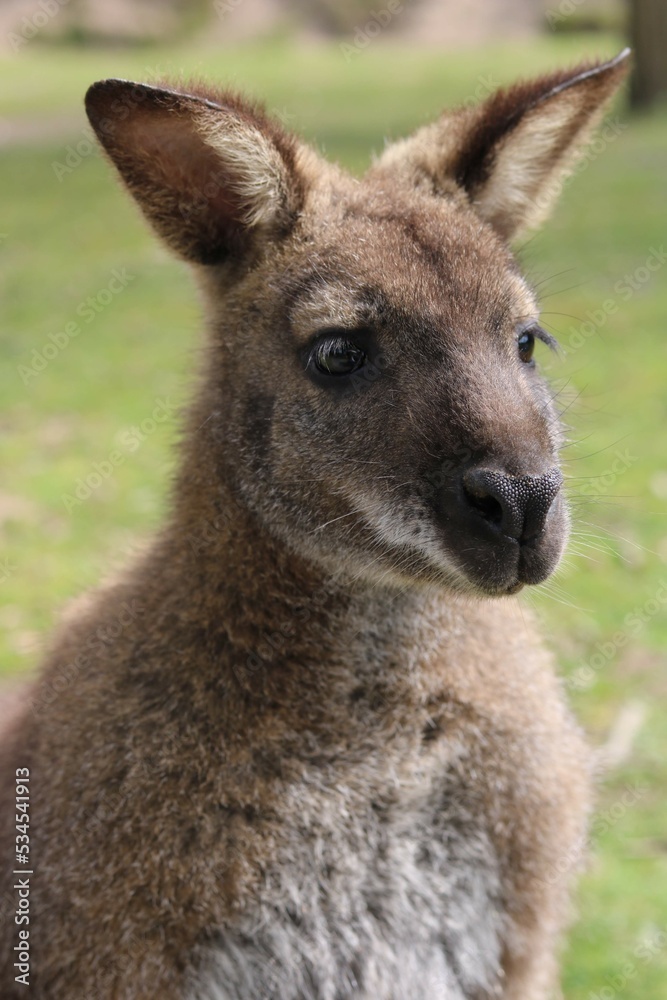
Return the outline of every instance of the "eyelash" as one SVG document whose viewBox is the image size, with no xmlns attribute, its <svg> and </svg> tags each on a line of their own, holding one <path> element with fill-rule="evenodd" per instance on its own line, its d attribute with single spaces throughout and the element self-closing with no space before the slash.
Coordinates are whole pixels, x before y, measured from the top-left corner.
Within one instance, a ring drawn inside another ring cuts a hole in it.
<svg viewBox="0 0 667 1000">
<path fill-rule="evenodd" d="M 532 333 L 536 340 L 539 340 L 552 350 L 558 350 L 560 346 L 558 340 L 537 323 L 528 323 L 521 325 L 517 328 L 517 338 L 523 334 L 528 332 Z"/>
</svg>

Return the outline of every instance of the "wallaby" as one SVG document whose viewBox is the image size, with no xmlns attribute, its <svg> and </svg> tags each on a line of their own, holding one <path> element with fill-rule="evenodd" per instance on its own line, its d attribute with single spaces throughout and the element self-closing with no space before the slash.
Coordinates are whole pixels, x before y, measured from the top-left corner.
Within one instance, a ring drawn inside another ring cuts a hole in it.
<svg viewBox="0 0 667 1000">
<path fill-rule="evenodd" d="M 169 518 L 152 545 L 121 579 L 93 594 L 59 630 L 41 674 L 4 729 L 2 751 L 3 906 L 9 915 L 0 947 L 0 991 L 4 1000 L 149 1000 L 543 1000 L 558 990 L 558 943 L 569 916 L 571 883 L 586 836 L 590 770 L 587 750 L 528 614 L 510 594 L 544 580 L 559 562 L 569 527 L 557 458 L 562 442 L 556 407 L 532 357 L 536 339 L 552 343 L 507 242 L 543 218 L 582 144 L 626 72 L 626 53 L 607 63 L 581 66 L 500 90 L 479 106 L 454 110 L 386 149 L 360 180 L 345 174 L 242 98 L 196 86 L 177 90 L 106 79 L 88 90 L 86 110 L 102 145 L 149 221 L 170 247 L 193 265 L 206 302 L 209 346 L 186 422 Z"/>
</svg>

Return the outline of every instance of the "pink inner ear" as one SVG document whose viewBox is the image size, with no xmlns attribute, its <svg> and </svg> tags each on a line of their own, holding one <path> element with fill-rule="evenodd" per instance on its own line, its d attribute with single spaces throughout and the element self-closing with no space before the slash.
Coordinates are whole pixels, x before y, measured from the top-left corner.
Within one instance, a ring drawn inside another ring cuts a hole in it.
<svg viewBox="0 0 667 1000">
<path fill-rule="evenodd" d="M 574 70 L 562 70 L 498 90 L 480 106 L 480 112 L 459 155 L 455 170 L 457 181 L 466 189 L 472 191 L 486 181 L 493 164 L 494 152 L 499 142 L 505 139 L 527 114 L 547 100 L 552 99 L 571 104 L 578 112 L 572 115 L 568 126 L 563 129 L 562 150 L 567 147 L 580 128 L 610 95 L 626 72 L 627 49 L 619 56 L 605 64 L 583 64 Z M 548 154 L 553 157 L 558 151 L 551 149 Z"/>
<path fill-rule="evenodd" d="M 240 206 L 234 194 L 234 179 L 228 165 L 223 163 L 218 155 L 202 138 L 191 119 L 175 111 L 166 111 L 158 117 L 154 114 L 136 116 L 128 127 L 128 140 L 135 150 L 147 183 L 153 183 L 157 189 L 166 189 L 180 202 L 185 211 L 205 206 L 210 215 L 210 222 L 217 220 L 219 225 L 232 224 L 240 220 Z"/>
<path fill-rule="evenodd" d="M 89 117 L 103 145 L 146 216 L 163 238 L 186 259 L 211 264 L 243 248 L 246 242 L 240 199 L 235 193 L 233 171 L 205 141 L 197 129 L 198 116 L 225 114 L 223 107 L 217 108 L 202 99 L 119 80 L 107 80 L 93 85 L 85 98 Z"/>
<path fill-rule="evenodd" d="M 244 174 L 245 162 L 242 148 L 229 156 L 207 144 L 199 126 L 224 132 L 227 126 L 242 133 L 245 126 L 261 136 L 274 157 L 279 157 L 289 178 L 290 204 L 280 221 L 283 233 L 289 227 L 303 198 L 303 188 L 294 169 L 295 141 L 258 109 L 231 94 L 216 95 L 216 100 L 195 91 L 190 94 L 112 79 L 92 84 L 86 96 L 86 110 L 97 135 L 147 218 L 171 247 L 188 260 L 211 264 L 246 251 L 253 236 L 248 221 L 248 179 Z M 269 169 L 279 161 L 267 159 Z"/>
</svg>

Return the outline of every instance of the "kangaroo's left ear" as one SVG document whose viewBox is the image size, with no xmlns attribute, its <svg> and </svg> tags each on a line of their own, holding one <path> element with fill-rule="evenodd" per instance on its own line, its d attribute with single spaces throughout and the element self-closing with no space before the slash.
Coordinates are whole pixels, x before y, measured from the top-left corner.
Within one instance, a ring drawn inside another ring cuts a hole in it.
<svg viewBox="0 0 667 1000">
<path fill-rule="evenodd" d="M 150 223 L 169 246 L 188 261 L 209 266 L 234 261 L 247 263 L 260 246 L 282 238 L 292 227 L 305 197 L 306 181 L 296 162 L 301 151 L 297 141 L 257 108 L 230 93 L 184 92 L 113 79 L 93 84 L 86 95 L 86 113 L 102 145 Z"/>
<path fill-rule="evenodd" d="M 625 50 L 611 62 L 581 65 L 572 71 L 563 71 L 497 91 L 481 105 L 444 114 L 438 121 L 417 131 L 414 135 L 389 147 L 370 171 L 374 176 L 390 174 L 413 187 L 441 196 L 462 189 L 479 215 L 508 240 L 545 219 L 560 190 L 562 182 L 627 71 L 629 50 Z"/>
</svg>

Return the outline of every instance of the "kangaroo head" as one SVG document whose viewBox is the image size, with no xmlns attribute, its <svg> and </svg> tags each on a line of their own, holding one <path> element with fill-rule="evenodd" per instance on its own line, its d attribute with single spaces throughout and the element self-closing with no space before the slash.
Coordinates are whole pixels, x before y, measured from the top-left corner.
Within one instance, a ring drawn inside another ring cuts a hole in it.
<svg viewBox="0 0 667 1000">
<path fill-rule="evenodd" d="M 539 308 L 507 242 L 544 218 L 573 159 L 625 73 L 625 53 L 611 62 L 564 71 L 498 92 L 478 107 L 453 111 L 387 149 L 360 180 L 329 164 L 244 100 L 206 91 L 183 93 L 115 80 L 96 83 L 87 94 L 87 111 L 100 140 L 145 214 L 164 240 L 195 267 L 207 301 L 211 350 L 198 412 L 206 421 L 206 460 L 219 479 L 268 531 L 306 557 L 372 580 L 419 581 L 488 594 L 508 593 L 545 579 L 556 565 L 566 541 L 568 521 L 558 464 L 561 435 L 555 406 L 533 358 L 535 341 L 553 342 L 539 324 Z"/>
</svg>

